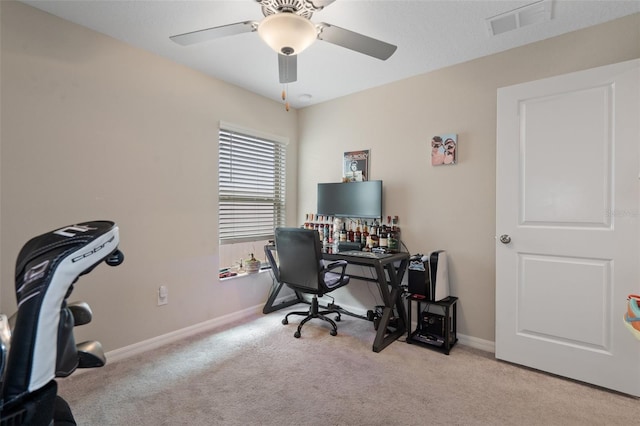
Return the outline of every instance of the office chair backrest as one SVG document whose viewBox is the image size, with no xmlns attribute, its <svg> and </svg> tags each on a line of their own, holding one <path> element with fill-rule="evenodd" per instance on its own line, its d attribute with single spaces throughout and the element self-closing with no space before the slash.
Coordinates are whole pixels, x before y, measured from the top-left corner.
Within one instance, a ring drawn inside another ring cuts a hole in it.
<svg viewBox="0 0 640 426">
<path fill-rule="evenodd" d="M 275 233 L 275 241 L 279 264 L 280 281 L 295 289 L 299 289 L 307 293 L 322 294 L 327 290 L 322 281 L 322 248 L 317 231 L 298 228 L 276 228 Z"/>
</svg>

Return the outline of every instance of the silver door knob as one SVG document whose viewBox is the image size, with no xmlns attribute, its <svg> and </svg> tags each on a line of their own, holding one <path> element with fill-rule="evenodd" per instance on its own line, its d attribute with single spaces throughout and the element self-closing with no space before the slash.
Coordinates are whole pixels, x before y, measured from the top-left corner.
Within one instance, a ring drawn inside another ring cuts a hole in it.
<svg viewBox="0 0 640 426">
<path fill-rule="evenodd" d="M 501 243 L 502 242 L 504 244 L 509 244 L 511 241 L 511 237 L 508 235 L 504 234 L 499 237 Z"/>
</svg>

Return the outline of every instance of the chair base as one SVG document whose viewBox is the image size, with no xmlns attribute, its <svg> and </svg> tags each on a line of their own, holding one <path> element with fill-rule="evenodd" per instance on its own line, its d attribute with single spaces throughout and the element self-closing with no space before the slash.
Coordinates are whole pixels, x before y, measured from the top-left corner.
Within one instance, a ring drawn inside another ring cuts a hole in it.
<svg viewBox="0 0 640 426">
<path fill-rule="evenodd" d="M 337 314 L 336 321 L 341 321 L 341 315 L 339 311 L 335 310 L 327 310 L 319 311 L 318 300 L 315 295 L 312 300 L 310 309 L 306 312 L 298 311 L 288 313 L 282 321 L 284 325 L 288 324 L 288 317 L 291 315 L 301 315 L 305 316 L 298 326 L 297 330 L 294 334 L 295 339 L 301 337 L 301 329 L 304 324 L 312 319 L 317 318 L 327 322 L 332 326 L 330 333 L 333 337 L 337 335 L 337 325 L 333 320 L 325 316 L 325 315 L 333 313 Z"/>
</svg>

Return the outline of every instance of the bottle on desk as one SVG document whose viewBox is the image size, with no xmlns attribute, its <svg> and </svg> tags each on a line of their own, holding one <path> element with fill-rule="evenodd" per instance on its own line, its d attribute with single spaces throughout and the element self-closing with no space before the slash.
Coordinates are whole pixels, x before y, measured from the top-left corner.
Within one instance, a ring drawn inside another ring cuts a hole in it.
<svg viewBox="0 0 640 426">
<path fill-rule="evenodd" d="M 393 253 L 398 252 L 399 250 L 399 242 L 398 235 L 396 231 L 392 229 L 388 234 L 387 245 L 388 243 L 388 250 Z"/>
<path fill-rule="evenodd" d="M 365 247 L 367 246 L 368 236 L 369 236 L 368 227 L 366 222 L 364 222 L 363 227 L 363 231 L 361 235 L 361 245 Z"/>
<path fill-rule="evenodd" d="M 386 227 L 384 224 L 380 229 L 379 236 L 379 247 L 384 248 L 388 248 L 388 236 L 387 232 Z"/>
<path fill-rule="evenodd" d="M 352 242 L 354 241 L 354 236 L 353 223 L 350 219 L 349 226 L 347 232 L 347 241 Z"/>
<path fill-rule="evenodd" d="M 337 244 L 340 240 L 340 235 L 343 222 L 342 219 L 335 217 L 333 221 L 333 238 L 334 244 L 338 245 Z"/>
<path fill-rule="evenodd" d="M 368 245 L 369 248 L 374 248 L 379 246 L 379 239 L 378 235 L 374 234 L 371 234 L 369 237 L 370 241 Z"/>
<path fill-rule="evenodd" d="M 394 216 L 392 220 L 391 230 L 390 230 L 388 238 L 388 247 L 390 252 L 400 252 L 400 229 L 398 226 L 398 216 Z"/>
</svg>

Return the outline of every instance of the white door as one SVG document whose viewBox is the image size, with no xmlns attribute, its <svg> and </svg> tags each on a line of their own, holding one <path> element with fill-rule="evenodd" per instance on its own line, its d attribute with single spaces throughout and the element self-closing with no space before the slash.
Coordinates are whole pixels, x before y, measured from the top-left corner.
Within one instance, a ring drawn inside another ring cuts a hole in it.
<svg viewBox="0 0 640 426">
<path fill-rule="evenodd" d="M 634 395 L 640 396 L 640 342 L 623 325 L 627 294 L 640 292 L 639 210 L 640 168 L 639 163 L 640 125 L 640 59 L 504 88 L 498 90 L 497 142 L 496 266 L 496 358 Z"/>
</svg>

